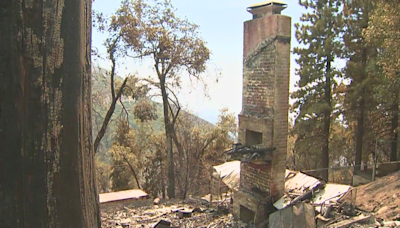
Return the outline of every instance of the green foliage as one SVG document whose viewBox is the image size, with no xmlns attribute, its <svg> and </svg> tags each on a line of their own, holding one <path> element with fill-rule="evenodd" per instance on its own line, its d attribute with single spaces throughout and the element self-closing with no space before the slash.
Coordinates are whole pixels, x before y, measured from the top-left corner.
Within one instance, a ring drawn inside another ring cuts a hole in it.
<svg viewBox="0 0 400 228">
<path fill-rule="evenodd" d="M 132 179 L 132 175 L 130 174 L 129 167 L 123 162 L 118 160 L 114 160 L 113 163 L 112 167 L 112 171 L 110 175 L 112 186 L 111 184 L 112 191 L 117 191 L 128 190 L 134 188 L 134 183 Z"/>
<path fill-rule="evenodd" d="M 396 16 L 396 6 L 393 2 L 379 1 L 368 1 L 355 0 L 351 1 L 347 1 L 344 10 L 346 25 L 346 32 L 344 39 L 346 46 L 345 52 L 348 59 L 345 70 L 345 76 L 352 81 L 347 87 L 344 106 L 346 122 L 356 122 L 353 129 L 356 140 L 356 158 L 362 158 L 363 162 L 368 162 L 371 154 L 376 152 L 374 143 L 377 139 L 386 138 L 392 143 L 391 149 L 388 142 L 386 146 L 387 150 L 393 150 L 393 154 L 397 154 L 397 141 L 399 93 L 399 81 L 396 75 L 396 62 L 400 52 L 396 54 L 398 42 L 392 39 L 398 30 L 393 23 L 397 23 Z M 386 153 L 381 153 L 381 159 L 385 160 L 387 156 Z M 356 165 L 361 162 L 356 160 Z M 391 159 L 396 160 L 395 156 Z M 391 42 L 390 46 L 387 42 Z"/>
<path fill-rule="evenodd" d="M 101 143 L 100 151 L 96 155 L 97 160 L 96 164 L 99 188 L 104 193 L 111 189 L 114 191 L 137 187 L 132 173 L 127 162 L 128 160 L 139 176 L 139 181 L 145 191 L 155 196 L 161 196 L 167 185 L 166 173 L 167 167 L 166 163 L 164 125 L 162 117 L 162 108 L 160 104 L 144 98 L 134 101 L 123 97 L 122 102 L 128 113 L 129 127 L 126 123 L 126 115 L 120 103 L 117 104 L 115 114 L 111 121 L 107 131 Z M 209 139 L 209 144 L 204 153 L 204 157 L 207 167 L 223 161 L 221 153 L 232 144 L 231 136 L 236 134 L 236 117 L 224 109 L 219 118 L 217 125 L 215 126 L 187 112 L 182 112 L 182 118 L 186 118 L 186 125 L 180 119 L 178 131 L 183 127 L 190 128 L 191 137 L 200 136 L 199 141 Z M 110 92 L 105 88 L 109 88 L 109 80 L 107 80 L 107 72 L 97 68 L 93 74 L 93 121 L 98 123 L 93 125 L 95 131 L 97 131 L 96 126 L 101 124 L 110 102 Z M 196 182 L 188 188 L 189 192 L 193 192 L 194 186 L 201 186 Z M 201 178 L 206 182 L 208 177 L 205 173 L 201 173 Z M 116 82 L 121 82 L 122 78 L 116 77 Z M 180 137 L 185 134 L 179 132 Z M 192 161 L 197 163 L 197 159 Z M 177 167 L 176 172 L 180 172 Z"/>
<path fill-rule="evenodd" d="M 206 194 L 208 188 L 210 167 L 224 162 L 223 152 L 231 146 L 233 142 L 231 135 L 236 133 L 236 117 L 226 109 L 222 109 L 217 125 L 215 126 L 187 112 L 183 112 L 178 119 L 177 126 L 177 135 L 183 147 L 183 154 L 179 154 L 178 150 L 174 149 L 174 161 L 178 164 L 174 167 L 174 171 L 177 175 L 178 195 L 184 197 L 190 194 Z M 124 120 L 119 123 L 115 133 L 113 145 L 109 151 L 111 155 L 113 163 L 111 167 L 111 181 L 113 190 L 120 190 L 130 188 L 137 188 L 133 174 L 129 167 L 131 167 L 135 170 L 139 181 L 144 190 L 153 196 L 165 197 L 165 190 L 168 185 L 167 178 L 167 174 L 168 166 L 166 156 L 165 136 L 162 127 L 156 130 L 152 128 L 153 121 L 148 121 L 138 122 L 135 128 L 130 127 Z"/>
<path fill-rule="evenodd" d="M 158 118 L 157 113 L 157 108 L 154 102 L 151 102 L 148 98 L 146 99 L 142 99 L 137 102 L 136 103 L 133 110 L 133 113 L 136 119 L 140 120 L 142 122 L 150 121 L 159 119 Z"/>
<path fill-rule="evenodd" d="M 111 29 L 120 31 L 128 49 L 129 49 L 140 57 L 148 57 L 155 58 L 157 64 L 163 65 L 159 69 L 161 74 L 168 75 L 178 81 L 179 76 L 178 72 L 183 68 L 194 76 L 205 71 L 205 62 L 209 59 L 210 51 L 205 47 L 205 43 L 198 35 L 198 26 L 190 22 L 186 19 L 181 19 L 176 16 L 174 8 L 169 0 L 149 2 L 152 1 L 134 0 L 124 0 L 120 8 L 112 18 L 111 23 Z"/>
<path fill-rule="evenodd" d="M 114 137 L 114 142 L 110 150 L 110 152 L 113 162 L 112 169 L 110 177 L 111 177 L 112 187 L 113 191 L 127 190 L 133 188 L 132 179 L 132 175 L 130 170 L 128 164 L 126 164 L 126 159 L 131 159 L 134 155 L 131 151 L 131 145 L 134 137 L 130 129 L 129 124 L 123 120 L 119 122 L 119 124 L 116 133 Z"/>
<path fill-rule="evenodd" d="M 296 61 L 301 67 L 295 71 L 301 77 L 297 84 L 298 90 L 291 97 L 297 100 L 293 108 L 298 114 L 297 119 L 302 118 L 317 118 L 327 110 L 332 112 L 336 103 L 331 101 L 331 97 L 325 97 L 326 90 L 332 91 L 333 87 L 337 85 L 337 79 L 341 76 L 340 72 L 331 65 L 341 54 L 342 44 L 339 38 L 342 28 L 343 21 L 338 11 L 340 5 L 340 1 L 301 1 L 302 5 L 312 9 L 312 13 L 304 13 L 301 19 L 302 24 L 296 24 L 296 38 L 303 47 L 298 47 L 294 49 L 294 53 L 298 55 Z M 330 79 L 330 85 L 327 84 Z"/>
<path fill-rule="evenodd" d="M 361 158 L 365 163 L 372 162 L 371 158 L 378 152 L 378 161 L 395 160 L 398 148 L 399 102 L 399 65 L 400 53 L 396 47 L 400 44 L 399 39 L 400 12 L 397 1 L 372 1 L 356 0 L 334 1 L 325 0 L 321 1 L 299 1 L 309 11 L 301 17 L 302 25 L 296 25 L 296 37 L 302 46 L 294 49 L 294 53 L 299 55 L 297 61 L 300 66 L 296 73 L 301 77 L 297 85 L 299 89 L 291 95 L 296 101 L 292 108 L 297 116 L 288 141 L 288 166 L 301 170 L 316 169 L 322 166 L 320 160 L 328 143 L 329 161 L 331 167 L 352 165 L 361 163 Z M 341 177 L 349 171 L 344 169 L 337 170 L 331 169 L 332 180 L 348 183 L 348 179 Z M 338 59 L 347 60 L 344 69 L 336 69 L 334 62 Z M 385 139 L 385 143 L 378 140 Z"/>
<path fill-rule="evenodd" d="M 379 50 L 377 63 L 382 66 L 385 76 L 392 79 L 397 85 L 398 83 L 400 64 L 399 58 L 400 56 L 400 33 L 399 29 L 400 23 L 400 8 L 397 0 L 387 0 L 385 1 L 381 0 L 374 3 L 377 5 L 371 15 L 367 28 L 363 30 L 363 34 L 365 37 L 368 44 L 376 46 Z"/>
<path fill-rule="evenodd" d="M 385 129 L 387 133 L 383 134 L 380 132 L 376 134 L 376 140 L 383 138 L 389 138 L 390 150 L 390 161 L 395 161 L 399 159 L 398 150 L 399 104 L 400 82 L 400 50 L 400 34 L 399 30 L 400 22 L 400 8 L 397 1 L 390 0 L 388 1 L 375 1 L 376 6 L 372 13 L 367 27 L 362 31 L 367 43 L 377 49 L 376 63 L 379 68 L 379 85 L 375 87 L 374 96 L 379 103 L 379 108 L 384 110 L 380 115 L 380 119 L 390 119 L 390 125 Z"/>
<path fill-rule="evenodd" d="M 139 98 L 134 100 L 130 98 L 132 96 L 127 89 L 127 93 L 122 97 L 122 103 L 118 102 L 116 105 L 115 113 L 112 117 L 103 139 L 101 140 L 99 150 L 96 154 L 100 161 L 111 164 L 111 158 L 108 152 L 112 145 L 117 127 L 118 122 L 122 119 L 130 119 L 129 120 L 129 125 L 133 128 L 137 128 L 138 124 L 137 122 L 141 119 L 148 121 L 153 120 L 155 121 L 151 121 L 153 129 L 162 129 L 163 125 L 162 118 L 158 118 L 162 115 L 162 106 L 158 103 L 153 102 L 139 94 L 145 94 L 145 92 L 135 92 Z M 111 100 L 109 73 L 105 70 L 101 68 L 95 67 L 92 71 L 92 106 L 93 114 L 92 118 L 93 122 L 93 133 L 96 134 L 100 129 L 110 104 Z M 121 84 L 123 80 L 120 76 L 115 76 L 115 82 L 117 85 Z M 140 86 L 136 90 L 144 90 L 145 88 Z M 127 110 L 128 114 L 128 118 L 126 116 L 126 112 Z M 123 105 L 126 110 L 124 110 Z"/>
<path fill-rule="evenodd" d="M 176 153 L 173 160 L 177 161 L 176 169 L 177 177 L 178 195 L 184 198 L 188 195 L 203 195 L 208 193 L 208 184 L 210 180 L 209 171 L 211 166 L 219 164 L 224 162 L 223 152 L 232 146 L 231 135 L 236 133 L 237 129 L 236 117 L 226 109 L 222 109 L 217 122 L 216 126 L 206 124 L 202 121 L 198 119 L 194 119 L 193 116 L 186 112 L 182 113 L 178 119 L 177 126 L 177 134 L 183 148 L 183 154 Z"/>
<path fill-rule="evenodd" d="M 110 179 L 111 169 L 110 165 L 106 164 L 99 159 L 97 157 L 95 163 L 96 172 L 97 186 L 99 193 L 104 193 L 109 192 L 110 188 L 111 188 L 110 183 L 111 185 Z"/>
<path fill-rule="evenodd" d="M 342 31 L 343 19 L 339 11 L 341 7 L 341 1 L 325 0 L 309 0 L 307 1 L 300 1 L 300 4 L 307 8 L 310 12 L 304 13 L 301 18 L 302 24 L 296 24 L 296 38 L 302 46 L 294 49 L 294 53 L 298 55 L 296 61 L 300 66 L 296 73 L 301 77 L 297 84 L 298 90 L 292 94 L 292 98 L 297 99 L 293 107 L 297 115 L 293 131 L 298 135 L 295 145 L 295 153 L 302 157 L 302 154 L 309 154 L 309 150 L 322 152 L 322 154 L 312 152 L 314 163 L 307 166 L 323 167 L 327 169 L 329 161 L 329 141 L 331 120 L 336 118 L 336 108 L 338 103 L 333 94 L 334 89 L 338 85 L 337 81 L 341 74 L 339 70 L 334 67 L 335 60 L 341 57 L 342 45 L 340 38 Z M 329 177 L 327 172 L 323 172 L 325 178 Z M 321 159 L 321 163 L 317 162 Z"/>
</svg>

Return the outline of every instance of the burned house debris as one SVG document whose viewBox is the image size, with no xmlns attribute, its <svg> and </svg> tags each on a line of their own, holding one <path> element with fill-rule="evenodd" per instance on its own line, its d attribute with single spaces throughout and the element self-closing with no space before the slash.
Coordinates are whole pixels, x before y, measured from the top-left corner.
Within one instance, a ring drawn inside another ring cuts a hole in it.
<svg viewBox="0 0 400 228">
<path fill-rule="evenodd" d="M 115 224 L 125 224 L 125 219 L 130 218 L 129 227 L 300 227 L 361 227 L 397 225 L 397 221 L 386 223 L 381 220 L 375 220 L 374 216 L 380 214 L 400 219 L 400 208 L 392 205 L 391 210 L 399 214 L 388 213 L 389 208 L 382 207 L 380 211 L 360 209 L 361 204 L 369 205 L 370 201 L 356 204 L 357 189 L 349 185 L 327 183 L 323 180 L 305 173 L 286 169 L 289 97 L 289 80 L 291 29 L 291 18 L 280 14 L 288 5 L 280 0 L 268 0 L 251 6 L 247 9 L 253 16 L 252 20 L 246 21 L 244 25 L 243 80 L 242 109 L 238 117 L 239 121 L 238 143 L 224 153 L 230 157 L 229 162 L 212 167 L 209 194 L 202 197 L 193 197 L 180 201 L 172 202 L 148 201 L 145 206 L 135 206 L 135 210 L 125 207 L 120 210 L 105 213 L 101 216 L 109 223 L 103 227 L 111 227 Z M 400 196 L 393 191 L 400 187 L 393 185 L 389 195 L 385 195 L 384 199 L 388 201 Z M 364 189 L 362 193 L 367 194 L 371 189 Z M 396 180 L 400 180 L 400 173 Z M 359 225 L 355 223 L 369 223 Z"/>
<path fill-rule="evenodd" d="M 375 221 L 372 211 L 363 210 L 356 206 L 356 199 L 357 193 L 356 188 L 347 185 L 331 183 L 327 183 L 320 179 L 301 172 L 286 169 L 284 186 L 284 195 L 273 204 L 273 207 L 265 217 L 261 217 L 265 220 L 255 227 L 264 227 L 268 223 L 270 228 L 279 227 L 348 227 L 349 224 L 354 226 L 356 222 L 358 227 L 370 227 L 371 223 L 375 225 Z M 243 163 L 247 162 L 232 161 L 214 167 L 224 167 L 224 173 L 228 175 L 237 173 L 242 174 L 244 172 L 239 172 Z M 221 181 L 232 186 L 241 186 L 241 183 L 235 183 L 235 181 L 240 182 L 244 178 L 227 178 L 221 175 Z M 254 224 L 255 221 L 252 213 L 242 214 L 242 217 L 238 219 L 243 221 L 247 224 Z M 235 203 L 235 197 L 239 189 L 231 189 L 233 193 L 233 198 L 232 213 L 235 213 L 234 209 Z M 358 223 L 366 223 L 364 225 Z M 250 219 L 245 219 L 251 216 Z"/>
<path fill-rule="evenodd" d="M 399 189 L 400 171 L 364 186 L 355 188 L 348 185 L 326 183 L 320 179 L 301 172 L 285 169 L 284 195 L 273 204 L 274 211 L 258 227 L 264 227 L 268 224 L 270 228 L 281 227 L 399 227 L 400 212 L 398 204 L 400 197 Z M 230 212 L 233 212 L 235 202 L 231 203 L 224 198 L 215 197 L 212 204 L 204 197 L 190 197 L 185 200 L 168 200 L 162 199 L 158 205 L 153 205 L 153 199 L 130 201 L 131 205 L 124 204 L 120 201 L 120 208 L 102 207 L 102 213 L 103 227 L 242 227 L 254 227 L 254 221 L 242 221 L 235 219 Z M 240 186 L 241 165 L 248 162 L 231 161 L 213 167 L 214 172 L 219 174 L 219 178 L 224 184 L 219 191 L 223 193 L 225 186 L 235 195 Z M 381 186 L 386 183 L 385 188 Z M 246 215 L 241 214 L 245 219 Z M 383 203 L 379 207 L 379 202 Z"/>
<path fill-rule="evenodd" d="M 249 146 L 245 146 L 240 143 L 233 144 L 233 148 L 225 152 L 225 153 L 231 157 L 231 158 L 240 160 L 248 163 L 254 160 L 256 160 L 271 161 L 272 157 L 272 152 L 277 148 L 260 148 L 260 145 Z"/>
<path fill-rule="evenodd" d="M 280 210 L 270 215 L 269 220 L 269 227 L 287 227 L 306 228 L 315 227 L 315 219 L 314 221 L 315 213 L 314 208 L 312 205 L 304 203 L 299 203 L 290 207 Z"/>
</svg>

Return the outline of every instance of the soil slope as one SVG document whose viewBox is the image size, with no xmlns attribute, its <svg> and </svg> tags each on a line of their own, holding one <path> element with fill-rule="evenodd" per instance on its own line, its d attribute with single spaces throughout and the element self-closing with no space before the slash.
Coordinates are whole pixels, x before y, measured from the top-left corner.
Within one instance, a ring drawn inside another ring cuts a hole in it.
<svg viewBox="0 0 400 228">
<path fill-rule="evenodd" d="M 384 177 L 382 177 L 373 182 L 357 187 L 357 196 L 356 205 L 361 208 L 375 213 L 377 218 L 383 219 L 387 221 L 396 220 L 400 220 L 400 171 L 394 173 Z"/>
</svg>

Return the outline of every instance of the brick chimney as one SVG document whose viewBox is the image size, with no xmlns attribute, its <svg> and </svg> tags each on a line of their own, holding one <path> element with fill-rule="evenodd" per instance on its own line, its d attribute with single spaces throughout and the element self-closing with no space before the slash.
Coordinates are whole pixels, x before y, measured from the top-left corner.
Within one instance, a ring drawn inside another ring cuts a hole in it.
<svg viewBox="0 0 400 228">
<path fill-rule="evenodd" d="M 241 182 L 238 193 L 234 197 L 234 215 L 239 219 L 245 219 L 244 217 L 255 216 L 257 224 L 268 218 L 269 210 L 273 202 L 279 199 L 284 194 L 285 165 L 287 148 L 289 94 L 290 43 L 291 35 L 291 18 L 280 14 L 288 5 L 279 0 L 268 0 L 268 1 L 250 6 L 246 9 L 253 14 L 253 19 L 244 23 L 243 85 L 242 110 L 239 116 L 239 143 L 249 147 L 266 148 L 275 148 L 272 153 L 272 160 L 241 162 Z M 259 202 L 263 202 L 261 206 Z"/>
</svg>

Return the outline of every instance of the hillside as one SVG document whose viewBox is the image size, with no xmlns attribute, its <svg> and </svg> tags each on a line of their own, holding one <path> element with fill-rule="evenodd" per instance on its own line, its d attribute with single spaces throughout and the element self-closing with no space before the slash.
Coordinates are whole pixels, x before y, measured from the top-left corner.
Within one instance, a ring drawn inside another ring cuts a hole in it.
<svg viewBox="0 0 400 228">
<path fill-rule="evenodd" d="M 111 100 L 110 83 L 109 78 L 104 75 L 106 75 L 105 70 L 95 70 L 92 75 L 92 88 L 93 110 L 92 119 L 93 117 L 93 137 L 95 137 L 102 124 L 105 115 L 108 110 Z M 101 141 L 97 157 L 98 156 L 103 162 L 110 163 L 111 161 L 108 151 L 111 147 L 113 141 L 114 133 L 123 110 L 121 105 L 118 102 L 115 111 L 108 126 L 106 133 Z M 129 114 L 129 123 L 132 128 L 137 128 L 137 124 L 134 117 L 133 110 L 135 103 L 136 102 L 123 96 L 122 100 L 124 106 Z M 153 102 L 153 105 L 156 107 L 158 119 L 152 123 L 152 128 L 157 131 L 163 131 L 163 120 L 162 103 Z M 197 125 L 203 125 L 213 127 L 214 125 L 207 121 L 189 113 L 189 119 Z M 122 77 L 116 77 L 116 81 L 122 81 Z M 181 114 L 186 114 L 188 113 L 182 110 Z"/>
<path fill-rule="evenodd" d="M 400 218 L 400 170 L 387 176 L 379 178 L 376 181 L 357 187 L 357 200 L 356 205 L 363 209 L 376 213 L 376 217 L 379 218 L 386 220 L 384 221 L 399 220 Z"/>
</svg>

